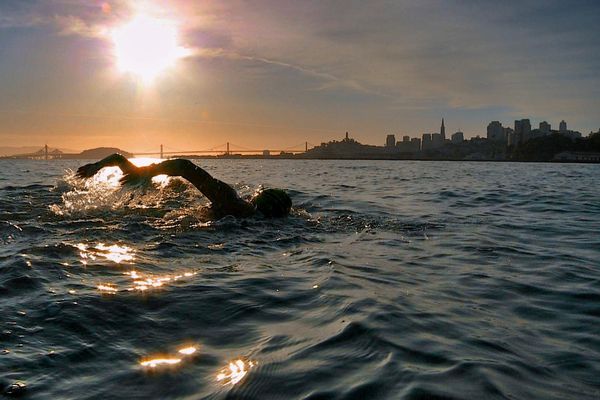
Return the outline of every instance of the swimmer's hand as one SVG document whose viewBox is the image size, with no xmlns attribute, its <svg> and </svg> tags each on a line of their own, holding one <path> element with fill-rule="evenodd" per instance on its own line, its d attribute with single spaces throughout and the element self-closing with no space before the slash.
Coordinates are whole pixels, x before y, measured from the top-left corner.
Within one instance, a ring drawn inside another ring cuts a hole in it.
<svg viewBox="0 0 600 400">
<path fill-rule="evenodd" d="M 91 163 L 82 166 L 78 168 L 76 175 L 79 178 L 88 178 L 93 176 L 103 167 L 98 163 Z"/>
</svg>

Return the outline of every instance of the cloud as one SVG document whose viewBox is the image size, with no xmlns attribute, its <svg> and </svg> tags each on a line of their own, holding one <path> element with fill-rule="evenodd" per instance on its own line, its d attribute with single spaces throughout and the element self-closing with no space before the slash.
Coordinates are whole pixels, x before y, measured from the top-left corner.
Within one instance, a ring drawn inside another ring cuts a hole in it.
<svg viewBox="0 0 600 400">
<path fill-rule="evenodd" d="M 590 39 L 590 33 L 583 33 L 576 20 L 589 24 L 589 29 L 598 31 L 593 22 L 599 8 L 588 2 L 580 2 L 584 9 L 567 7 L 559 2 L 524 2 L 518 7 L 496 2 L 446 2 L 428 1 L 416 2 L 360 1 L 300 2 L 270 1 L 247 2 L 233 1 L 212 7 L 204 5 L 196 11 L 187 3 L 187 13 L 204 13 L 208 22 L 203 27 L 226 38 L 220 45 L 219 54 L 245 61 L 251 60 L 305 74 L 311 79 L 321 79 L 318 90 L 352 89 L 365 94 L 399 99 L 392 102 L 391 107 L 415 107 L 414 103 L 431 104 L 453 108 L 480 108 L 511 105 L 522 113 L 532 109 L 532 104 L 548 104 L 548 98 L 562 86 L 564 76 L 588 76 L 585 92 L 599 79 L 588 72 L 598 67 L 598 58 L 589 55 L 598 52 L 598 43 Z M 544 53 L 543 48 L 552 50 L 554 55 Z"/>
<path fill-rule="evenodd" d="M 105 28 L 97 25 L 91 25 L 87 23 L 81 18 L 71 15 L 64 16 L 58 15 L 53 17 L 55 18 L 53 22 L 57 27 L 59 35 L 74 35 L 86 37 L 102 37 L 105 33 Z"/>
</svg>

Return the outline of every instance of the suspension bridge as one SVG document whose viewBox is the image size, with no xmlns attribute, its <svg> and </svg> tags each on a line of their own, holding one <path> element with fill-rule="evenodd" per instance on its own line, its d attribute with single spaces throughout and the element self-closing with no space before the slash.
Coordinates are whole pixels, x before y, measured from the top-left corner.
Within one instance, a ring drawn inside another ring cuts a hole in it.
<svg viewBox="0 0 600 400">
<path fill-rule="evenodd" d="M 159 149 L 146 151 L 127 152 L 136 157 L 152 157 L 167 158 L 191 156 L 207 156 L 228 157 L 242 155 L 250 156 L 254 155 L 267 157 L 271 156 L 292 155 L 296 155 L 304 153 L 316 146 L 308 142 L 304 142 L 287 148 L 273 149 L 253 149 L 227 142 L 211 148 L 198 150 L 178 149 L 168 147 L 161 144 Z M 45 159 L 48 160 L 53 159 L 76 158 L 82 154 L 67 154 L 57 149 L 51 150 L 49 146 L 45 145 L 42 149 L 32 153 L 9 156 L 11 158 Z M 89 151 L 98 150 L 98 149 L 87 150 Z"/>
<path fill-rule="evenodd" d="M 161 158 L 167 158 L 175 156 L 198 155 L 219 155 L 223 156 L 242 155 L 262 155 L 264 156 L 290 154 L 301 154 L 307 152 L 311 148 L 316 147 L 308 142 L 301 143 L 287 148 L 279 149 L 253 149 L 227 142 L 211 148 L 199 150 L 177 149 L 173 149 L 160 144 L 160 151 L 135 152 L 131 153 L 135 156 L 157 156 Z"/>
</svg>

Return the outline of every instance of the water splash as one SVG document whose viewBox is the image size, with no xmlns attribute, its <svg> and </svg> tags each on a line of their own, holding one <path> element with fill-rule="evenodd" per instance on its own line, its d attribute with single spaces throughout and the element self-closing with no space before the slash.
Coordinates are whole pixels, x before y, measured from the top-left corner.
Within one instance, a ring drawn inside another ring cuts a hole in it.
<svg viewBox="0 0 600 400">
<path fill-rule="evenodd" d="M 123 175 L 118 167 L 105 167 L 91 178 L 85 179 L 78 178 L 73 171 L 68 171 L 56 185 L 53 190 L 61 193 L 61 202 L 50 205 L 50 211 L 55 215 L 62 217 L 102 216 L 134 212 L 157 213 L 161 216 L 175 210 L 185 213 L 189 209 L 193 210 L 208 203 L 207 201 L 196 188 L 184 180 L 163 175 L 156 176 L 149 182 L 142 182 L 136 185 L 121 186 L 120 181 Z"/>
</svg>

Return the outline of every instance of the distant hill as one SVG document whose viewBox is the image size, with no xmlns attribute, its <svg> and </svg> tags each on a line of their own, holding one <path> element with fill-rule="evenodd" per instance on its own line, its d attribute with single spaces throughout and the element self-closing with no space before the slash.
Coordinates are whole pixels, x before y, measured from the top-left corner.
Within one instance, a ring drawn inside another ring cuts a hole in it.
<svg viewBox="0 0 600 400">
<path fill-rule="evenodd" d="M 118 148 L 104 147 L 97 148 L 85 150 L 78 154 L 69 154 L 69 158 L 90 159 L 101 159 L 115 153 L 119 153 L 128 158 L 133 157 L 131 153 L 125 151 Z"/>
<path fill-rule="evenodd" d="M 10 156 L 24 154 L 30 154 L 35 153 L 41 150 L 43 150 L 43 146 L 0 146 L 0 156 Z M 60 149 L 51 148 L 50 151 L 58 150 L 64 153 L 76 153 L 76 151 L 71 149 L 59 148 Z"/>
</svg>

